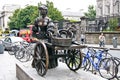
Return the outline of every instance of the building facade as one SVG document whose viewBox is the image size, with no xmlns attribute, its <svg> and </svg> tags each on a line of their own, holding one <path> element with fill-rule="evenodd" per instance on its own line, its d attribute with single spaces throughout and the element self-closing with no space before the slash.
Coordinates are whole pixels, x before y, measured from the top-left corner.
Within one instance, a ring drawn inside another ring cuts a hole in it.
<svg viewBox="0 0 120 80">
<path fill-rule="evenodd" d="M 105 29 L 109 29 L 109 23 L 108 25 L 110 18 L 114 18 L 118 19 L 118 25 L 117 25 L 119 28 L 120 24 L 120 0 L 96 0 L 97 4 L 96 9 L 96 23 L 99 31 L 103 31 Z"/>
<path fill-rule="evenodd" d="M 71 20 L 80 21 L 80 17 L 84 16 L 83 15 L 83 13 L 79 11 L 79 12 L 66 11 L 62 11 L 62 16 L 63 16 L 65 20 Z"/>
<path fill-rule="evenodd" d="M 3 31 L 7 28 L 9 28 L 8 24 L 9 20 L 9 17 L 12 16 L 12 15 L 15 10 L 20 8 L 20 5 L 15 5 L 11 4 L 13 5 L 9 4 L 5 4 L 7 5 L 4 5 L 1 12 L 0 13 L 0 27 Z"/>
<path fill-rule="evenodd" d="M 120 14 L 120 0 L 95 0 L 97 1 L 97 5 L 96 9 L 97 15 L 96 16 L 97 18 L 102 17 L 115 16 L 119 16 Z"/>
</svg>

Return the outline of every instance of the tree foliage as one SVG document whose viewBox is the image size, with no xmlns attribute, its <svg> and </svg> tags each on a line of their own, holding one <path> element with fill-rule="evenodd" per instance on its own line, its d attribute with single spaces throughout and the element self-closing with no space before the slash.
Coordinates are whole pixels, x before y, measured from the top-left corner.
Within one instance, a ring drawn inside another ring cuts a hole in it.
<svg viewBox="0 0 120 80">
<path fill-rule="evenodd" d="M 59 21 L 63 19 L 62 13 L 56 8 L 54 6 L 53 2 L 46 1 L 46 5 L 48 6 L 48 15 L 53 21 L 57 20 L 55 21 Z"/>
<path fill-rule="evenodd" d="M 96 10 L 95 10 L 93 5 L 89 5 L 88 10 L 88 12 L 84 13 L 85 17 L 89 18 L 91 20 L 95 20 L 96 16 Z"/>
<path fill-rule="evenodd" d="M 14 10 L 16 11 L 12 14 L 14 15 L 9 17 L 10 21 L 8 24 L 11 30 L 13 28 L 18 28 L 18 21 L 17 23 L 18 19 L 18 14 L 20 10 L 21 9 L 16 9 L 18 10 Z"/>
<path fill-rule="evenodd" d="M 24 28 L 28 25 L 33 24 L 35 20 L 39 15 L 38 6 L 41 5 L 42 3 L 41 2 L 37 4 L 40 4 L 37 6 L 34 6 L 30 5 L 22 9 L 18 9 L 16 10 L 15 11 L 12 16 L 9 17 L 10 21 L 8 24 L 10 29 L 19 28 L 17 29 Z M 63 19 L 63 17 L 60 11 L 56 8 L 54 8 L 54 6 L 53 2 L 46 1 L 46 5 L 48 6 L 48 17 L 49 17 L 54 21 L 58 20 L 56 21 L 58 21 L 62 19 Z"/>
<path fill-rule="evenodd" d="M 109 31 L 115 31 L 117 29 L 118 25 L 118 19 L 116 18 L 111 18 L 111 20 L 110 18 L 108 22 L 109 26 Z"/>
<path fill-rule="evenodd" d="M 37 6 L 28 6 L 23 9 L 19 9 L 15 10 L 16 11 L 12 14 L 14 15 L 10 17 L 10 22 L 8 24 L 10 28 L 10 29 L 17 28 L 24 28 L 28 25 L 33 24 L 33 22 L 38 15 Z"/>
</svg>

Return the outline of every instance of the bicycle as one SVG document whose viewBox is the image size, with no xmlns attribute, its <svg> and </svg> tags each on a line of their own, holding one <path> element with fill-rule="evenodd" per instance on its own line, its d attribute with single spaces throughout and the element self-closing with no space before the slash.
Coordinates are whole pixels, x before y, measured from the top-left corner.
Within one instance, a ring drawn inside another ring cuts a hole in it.
<svg viewBox="0 0 120 80">
<path fill-rule="evenodd" d="M 88 49 L 87 52 L 86 52 L 87 54 L 85 54 L 83 53 L 83 58 L 84 58 L 84 60 L 85 60 L 86 57 L 86 61 L 82 61 L 87 64 L 86 65 L 84 65 L 84 70 L 87 70 L 88 71 L 91 65 L 91 64 L 89 64 L 90 62 L 89 60 L 87 60 L 87 57 L 92 57 L 92 59 L 95 59 L 95 57 L 99 58 L 100 61 L 102 58 L 112 57 L 112 55 L 108 53 L 109 49 L 106 48 L 106 49 L 97 51 L 91 47 L 86 48 Z M 87 66 L 89 66 L 88 69 Z M 100 53 L 99 55 L 98 53 Z M 89 53 L 89 54 L 88 54 Z M 104 53 L 104 54 L 103 54 Z M 88 55 L 88 56 L 87 55 Z M 89 64 L 89 65 L 88 64 Z"/>
<path fill-rule="evenodd" d="M 10 43 L 11 45 L 10 49 L 12 50 L 8 50 L 8 53 L 11 55 L 13 55 L 17 53 L 17 52 L 20 48 L 20 42 L 16 42 L 14 43 Z"/>
<path fill-rule="evenodd" d="M 117 66 L 116 62 L 115 61 L 111 59 L 111 57 L 108 58 L 108 56 L 112 56 L 108 53 L 108 49 L 100 50 L 97 51 L 92 48 L 87 47 L 89 48 L 87 48 L 88 50 L 86 54 L 84 54 L 83 63 L 82 61 L 82 66 L 84 69 L 84 70 L 88 71 L 89 69 L 89 72 L 92 64 L 92 73 L 94 68 L 95 70 L 96 71 L 98 71 L 101 77 L 103 77 L 107 79 L 111 79 L 115 77 L 116 75 L 117 70 L 116 69 L 107 69 L 112 67 L 110 66 L 116 66 L 114 68 Z M 112 72 L 110 73 L 106 73 L 107 75 L 107 76 L 103 73 L 102 72 L 102 71 L 107 72 Z M 111 64 L 113 63 L 115 65 L 111 65 L 108 63 L 111 62 Z M 95 71 L 95 75 L 96 73 Z M 107 77 L 108 76 L 110 77 Z"/>
<path fill-rule="evenodd" d="M 21 45 L 19 46 L 21 46 L 19 50 L 15 55 L 16 58 L 21 62 L 26 62 L 32 60 L 33 50 L 34 52 L 32 43 L 21 42 Z"/>
</svg>

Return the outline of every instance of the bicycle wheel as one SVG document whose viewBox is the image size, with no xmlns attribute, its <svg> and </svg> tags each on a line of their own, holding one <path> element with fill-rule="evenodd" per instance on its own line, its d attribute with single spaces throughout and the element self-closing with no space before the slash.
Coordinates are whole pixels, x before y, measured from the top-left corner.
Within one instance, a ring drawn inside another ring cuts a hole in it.
<svg viewBox="0 0 120 80">
<path fill-rule="evenodd" d="M 118 80 L 120 80 L 120 58 L 116 57 L 114 57 L 114 60 L 117 64 L 116 70 L 119 70 L 116 72 L 118 72 L 116 76 L 114 77 Z"/>
<path fill-rule="evenodd" d="M 81 67 L 82 63 L 82 54 L 80 50 L 78 49 L 71 49 L 73 50 L 68 50 L 67 55 L 68 53 L 68 55 L 65 60 L 65 61 L 67 65 L 70 70 L 75 71 L 79 69 Z"/>
<path fill-rule="evenodd" d="M 109 49 L 104 49 L 103 55 L 102 53 L 103 58 L 109 58 L 113 56 L 108 52 L 109 50 Z"/>
<path fill-rule="evenodd" d="M 26 54 L 28 54 L 29 55 L 28 60 L 29 61 L 31 61 L 33 58 L 33 53 L 34 53 L 32 48 L 31 50 L 31 47 L 27 49 Z"/>
<path fill-rule="evenodd" d="M 99 65 L 99 70 L 98 70 L 101 77 L 108 79 L 112 79 L 116 76 L 117 72 L 116 67 L 117 65 L 115 61 L 111 58 L 106 58 L 102 60 L 101 61 Z"/>
<path fill-rule="evenodd" d="M 10 55 L 14 55 L 15 53 L 18 49 L 17 45 L 15 46 L 11 46 L 11 50 L 8 50 L 8 52 Z"/>
<path fill-rule="evenodd" d="M 89 60 L 84 53 L 82 53 L 83 57 L 82 64 L 81 68 L 83 68 L 83 70 L 88 71 L 91 65 L 90 61 Z"/>
<path fill-rule="evenodd" d="M 21 48 L 17 51 L 16 51 L 15 55 L 14 55 L 16 59 L 22 59 L 24 57 L 25 49 L 23 48 Z"/>
<path fill-rule="evenodd" d="M 119 80 L 120 80 L 120 60 L 118 66 L 117 64 L 118 72 L 116 78 Z"/>
<path fill-rule="evenodd" d="M 12 46 L 10 51 L 9 49 L 8 52 L 10 55 L 14 55 L 15 52 L 13 47 Z"/>
<path fill-rule="evenodd" d="M 27 51 L 24 51 L 20 53 L 24 53 L 22 54 L 23 56 L 17 60 L 21 61 L 19 62 L 25 62 L 29 61 L 31 56 Z"/>
</svg>

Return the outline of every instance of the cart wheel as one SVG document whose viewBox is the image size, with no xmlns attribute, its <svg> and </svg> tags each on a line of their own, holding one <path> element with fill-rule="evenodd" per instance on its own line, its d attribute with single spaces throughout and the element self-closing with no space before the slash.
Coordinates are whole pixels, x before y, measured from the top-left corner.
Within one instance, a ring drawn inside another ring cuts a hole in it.
<svg viewBox="0 0 120 80">
<path fill-rule="evenodd" d="M 71 49 L 73 50 L 68 50 L 67 54 L 69 55 L 66 57 L 66 63 L 70 70 L 75 71 L 79 69 L 81 67 L 82 63 L 82 54 L 80 50 L 78 49 Z"/>
<path fill-rule="evenodd" d="M 34 51 L 34 57 L 33 55 L 34 59 L 34 64 L 37 71 L 40 76 L 44 76 L 46 73 L 48 68 L 49 60 L 48 52 L 45 44 L 41 41 L 40 41 L 37 43 L 36 44 Z"/>
</svg>

